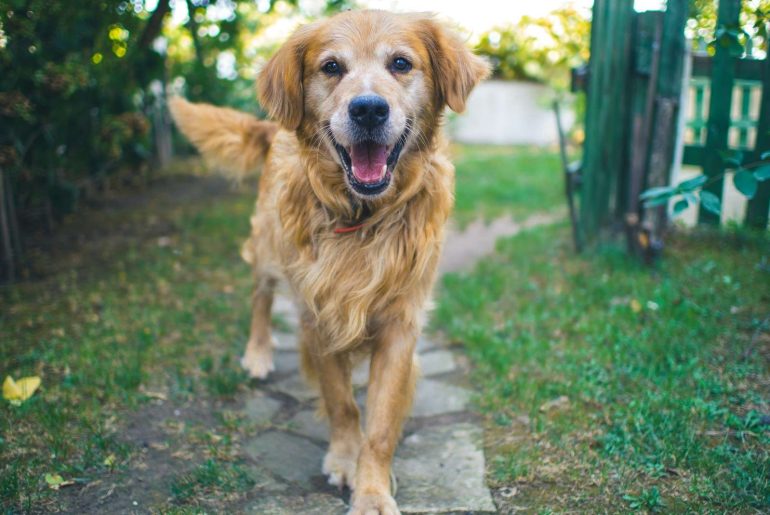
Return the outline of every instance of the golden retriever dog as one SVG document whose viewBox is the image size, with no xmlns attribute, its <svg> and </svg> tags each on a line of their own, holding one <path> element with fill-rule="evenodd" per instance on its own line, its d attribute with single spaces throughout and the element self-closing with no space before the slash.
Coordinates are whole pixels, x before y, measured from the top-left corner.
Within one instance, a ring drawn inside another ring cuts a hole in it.
<svg viewBox="0 0 770 515">
<path fill-rule="evenodd" d="M 266 64 L 258 79 L 258 100 L 278 125 L 227 109 L 172 99 L 171 110 L 180 129 L 216 166 L 242 174 L 262 166 L 256 211 L 251 220 L 252 231 L 242 251 L 256 278 L 251 333 L 241 364 L 254 378 L 264 378 L 273 370 L 270 314 L 274 288 L 279 277 L 287 280 L 301 311 L 300 346 L 304 374 L 320 388 L 321 406 L 330 423 L 330 444 L 322 466 L 331 484 L 352 489 L 350 514 L 391 514 L 400 513 L 391 494 L 390 467 L 402 424 L 410 409 L 418 371 L 414 353 L 435 278 L 446 223 L 453 203 L 454 168 L 447 158 L 440 125 L 446 106 L 460 113 L 472 88 L 488 74 L 488 64 L 467 49 L 461 39 L 427 14 L 396 14 L 378 10 L 349 11 L 299 28 Z M 351 384 L 351 367 L 368 356 L 370 363 L 364 432 Z"/>
</svg>

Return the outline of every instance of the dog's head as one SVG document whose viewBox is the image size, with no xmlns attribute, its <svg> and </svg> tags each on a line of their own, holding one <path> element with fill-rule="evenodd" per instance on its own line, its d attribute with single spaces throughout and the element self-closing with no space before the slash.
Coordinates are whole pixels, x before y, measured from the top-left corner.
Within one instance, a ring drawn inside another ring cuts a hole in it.
<svg viewBox="0 0 770 515">
<path fill-rule="evenodd" d="M 472 88 L 488 74 L 488 65 L 469 51 L 458 37 L 428 15 L 365 10 L 341 13 L 329 19 L 305 26 L 296 31 L 271 59 L 260 74 L 258 85 L 260 101 L 269 114 L 289 130 L 296 130 L 299 138 L 307 144 L 317 144 L 320 152 L 327 152 L 341 167 L 347 187 L 357 196 L 370 200 L 382 195 L 389 189 L 401 155 L 429 144 L 445 106 L 460 113 Z"/>
</svg>

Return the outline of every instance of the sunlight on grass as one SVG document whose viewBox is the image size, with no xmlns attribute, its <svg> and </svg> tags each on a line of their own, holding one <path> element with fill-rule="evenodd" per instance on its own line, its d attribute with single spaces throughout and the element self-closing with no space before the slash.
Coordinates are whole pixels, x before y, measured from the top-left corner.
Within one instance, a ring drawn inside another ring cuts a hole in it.
<svg viewBox="0 0 770 515">
<path fill-rule="evenodd" d="M 532 214 L 550 211 L 564 206 L 565 202 L 561 163 L 556 150 L 524 147 L 497 146 L 457 145 L 452 148 L 456 171 L 456 201 L 454 218 L 462 225 L 480 216 L 487 220 L 507 214 L 521 220 Z"/>
<path fill-rule="evenodd" d="M 498 486 L 520 485 L 516 503 L 539 509 L 615 511 L 620 509 L 720 511 L 770 508 L 770 427 L 766 420 L 770 410 L 767 330 L 770 310 L 768 257 L 769 243 L 755 235 L 698 233 L 672 236 L 666 256 L 655 271 L 630 261 L 622 248 L 607 247 L 582 258 L 571 253 L 568 228 L 559 226 L 530 231 L 500 243 L 498 254 L 480 264 L 472 274 L 445 277 L 433 326 L 466 346 L 476 366 L 474 377 L 481 390 L 480 405 L 489 416 L 491 472 Z"/>
</svg>

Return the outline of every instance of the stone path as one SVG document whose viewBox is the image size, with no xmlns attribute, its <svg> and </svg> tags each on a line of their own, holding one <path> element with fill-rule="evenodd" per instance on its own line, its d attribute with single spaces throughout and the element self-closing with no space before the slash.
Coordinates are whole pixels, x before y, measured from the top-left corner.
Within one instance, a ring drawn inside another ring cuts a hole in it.
<svg viewBox="0 0 770 515">
<path fill-rule="evenodd" d="M 471 392 L 466 386 L 463 355 L 430 340 L 422 339 L 417 346 L 423 374 L 417 390 L 412 416 L 408 421 L 394 461 L 394 469 L 398 482 L 397 500 L 403 513 L 495 513 L 495 507 L 484 481 L 483 430 L 478 420 L 469 410 Z M 247 417 L 265 429 L 245 443 L 244 449 L 254 465 L 253 473 L 263 496 L 247 508 L 249 512 L 263 514 L 345 514 L 348 499 L 333 487 L 328 486 L 320 466 L 329 439 L 326 421 L 315 419 L 317 393 L 305 385 L 299 373 L 299 361 L 294 334 L 278 333 L 275 356 L 276 372 L 252 394 L 245 407 Z M 364 405 L 367 370 L 362 366 L 354 371 L 353 380 L 359 405 Z M 285 319 L 292 319 L 295 315 L 285 300 L 277 299 L 275 311 Z"/>
<path fill-rule="evenodd" d="M 472 393 L 467 384 L 467 361 L 459 349 L 447 347 L 439 342 L 424 338 L 419 341 L 417 350 L 422 370 L 411 417 L 407 422 L 394 461 L 394 470 L 398 483 L 396 498 L 402 513 L 495 513 L 496 509 L 484 478 L 483 425 L 469 407 Z M 328 429 L 325 421 L 315 419 L 317 393 L 305 385 L 300 375 L 296 339 L 294 333 L 278 333 L 275 357 L 276 371 L 254 391 L 245 408 L 246 416 L 264 428 L 244 444 L 244 448 L 253 464 L 252 473 L 262 494 L 259 500 L 247 507 L 248 512 L 268 515 L 289 514 L 344 514 L 348 507 L 348 496 L 328 485 L 320 470 L 328 439 Z M 507 218 L 489 224 L 473 223 L 464 232 L 450 231 L 441 266 L 442 273 L 468 267 L 481 257 L 494 250 L 494 243 L 498 237 L 514 234 L 523 228 L 552 221 L 555 217 L 537 216 L 518 224 Z M 277 296 L 273 311 L 295 328 L 299 317 L 288 298 Z M 359 405 L 364 404 L 368 362 L 354 371 L 353 380 Z"/>
<path fill-rule="evenodd" d="M 487 223 L 480 219 L 473 221 L 461 231 L 455 225 L 450 225 L 444 250 L 439 267 L 440 273 L 453 272 L 467 268 L 483 257 L 493 252 L 498 238 L 513 236 L 523 230 L 534 227 L 553 223 L 564 218 L 566 214 L 562 209 L 551 212 L 535 214 L 521 221 L 516 221 L 510 216 L 501 217 Z"/>
</svg>

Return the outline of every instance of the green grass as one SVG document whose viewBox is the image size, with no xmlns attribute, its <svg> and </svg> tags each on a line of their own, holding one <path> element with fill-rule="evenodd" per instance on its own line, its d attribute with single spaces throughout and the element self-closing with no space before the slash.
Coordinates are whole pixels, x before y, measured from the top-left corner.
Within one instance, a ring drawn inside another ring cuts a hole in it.
<svg viewBox="0 0 770 515">
<path fill-rule="evenodd" d="M 453 147 L 453 159 L 456 166 L 456 193 L 455 218 L 460 224 L 464 224 L 480 216 L 487 220 L 506 214 L 521 218 L 532 214 L 561 208 L 565 202 L 562 170 L 559 156 L 555 151 L 528 147 L 460 145 Z"/>
<path fill-rule="evenodd" d="M 219 461 L 213 458 L 209 458 L 189 472 L 176 479 L 170 486 L 170 491 L 174 502 L 183 505 L 198 497 L 209 497 L 215 495 L 222 495 L 251 487 L 254 483 L 245 470 L 237 464 Z"/>
<path fill-rule="evenodd" d="M 469 274 L 445 277 L 434 324 L 454 340 L 464 342 L 475 365 L 474 377 L 480 389 L 479 404 L 488 416 L 490 478 L 497 487 L 517 485 L 520 493 L 509 502 L 537 509 L 572 511 L 754 512 L 770 510 L 770 425 L 765 417 L 770 414 L 770 267 L 770 241 L 741 233 L 701 233 L 671 236 L 665 258 L 654 271 L 634 263 L 620 248 L 606 247 L 581 258 L 571 253 L 568 228 L 558 226 L 532 230 L 500 243 L 498 253 Z"/>
<path fill-rule="evenodd" d="M 234 357 L 239 355 L 247 338 L 251 274 L 239 256 L 239 245 L 248 231 L 248 220 L 254 201 L 253 193 L 247 192 L 169 205 L 161 197 L 135 209 L 85 213 L 71 223 L 82 224 L 84 231 L 98 231 L 124 239 L 110 250 L 109 259 L 99 267 L 84 266 L 35 282 L 21 284 L 0 290 L 0 378 L 41 375 L 42 389 L 18 408 L 0 401 L 0 505 L 4 511 L 35 511 L 62 508 L 58 494 L 45 486 L 44 475 L 53 472 L 85 484 L 125 468 L 138 450 L 124 444 L 119 431 L 125 414 L 146 404 L 159 392 L 173 404 L 207 397 L 230 397 L 249 383 Z M 92 256 L 63 255 L 66 263 L 88 263 Z M 161 226 L 165 240 L 145 235 L 149 226 Z M 63 231 L 78 231 L 78 227 L 64 226 Z M 107 458 L 114 455 L 114 466 Z"/>
</svg>

